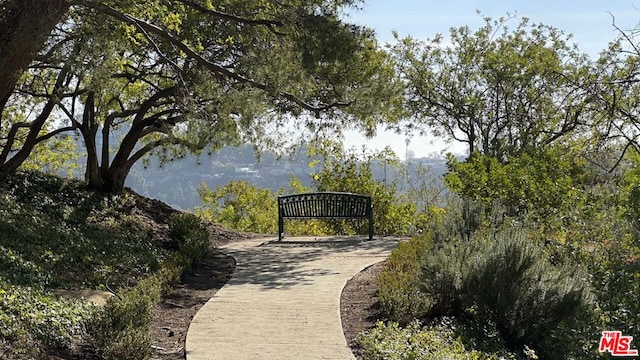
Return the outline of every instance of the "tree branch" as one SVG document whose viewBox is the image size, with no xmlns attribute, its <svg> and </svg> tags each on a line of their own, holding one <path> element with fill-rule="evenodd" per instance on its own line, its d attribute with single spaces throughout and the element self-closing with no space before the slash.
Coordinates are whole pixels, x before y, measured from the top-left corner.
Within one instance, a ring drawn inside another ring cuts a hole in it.
<svg viewBox="0 0 640 360">
<path fill-rule="evenodd" d="M 76 130 L 76 127 L 72 126 L 68 126 L 70 127 L 65 127 L 57 129 L 47 134 L 41 136 L 36 139 L 36 144 L 47 140 L 55 136 L 64 132 Z"/>
<path fill-rule="evenodd" d="M 283 22 L 275 20 L 259 19 L 249 19 L 215 10 L 207 8 L 190 0 L 176 0 L 205 14 L 211 15 L 221 19 L 233 21 L 239 23 L 243 23 L 248 25 L 252 25 L 265 26 L 271 31 L 279 35 L 284 35 L 283 33 L 277 32 L 276 27 L 280 27 L 285 26 Z"/>
<path fill-rule="evenodd" d="M 617 26 L 615 22 L 615 16 L 611 13 L 609 12 L 610 15 L 612 19 L 612 25 L 625 39 L 631 45 L 635 52 L 635 55 L 640 55 L 640 49 L 634 44 L 632 40 L 625 31 L 624 31 Z"/>
<path fill-rule="evenodd" d="M 154 24 L 148 22 L 120 12 L 113 8 L 102 4 L 89 1 L 76 0 L 75 3 L 86 4 L 106 14 L 124 22 L 136 26 L 149 41 L 153 42 L 148 33 L 152 33 L 166 40 L 202 66 L 219 77 L 234 80 L 240 83 L 243 83 L 272 94 L 277 97 L 287 100 L 309 111 L 313 112 L 318 116 L 320 112 L 339 107 L 345 107 L 351 105 L 352 102 L 344 102 L 336 101 L 330 104 L 314 105 L 303 100 L 291 93 L 284 91 L 278 91 L 274 94 L 272 88 L 268 85 L 236 73 L 224 67 L 211 62 L 207 60 L 197 53 L 189 46 L 163 28 Z M 155 46 L 158 52 L 159 48 Z"/>
<path fill-rule="evenodd" d="M 20 122 L 12 124 L 10 131 L 7 136 L 7 140 L 4 146 L 3 145 L 3 150 L 0 154 L 0 166 L 4 164 L 6 161 L 10 152 L 12 151 L 13 145 L 18 131 L 22 128 L 28 128 L 32 126 L 32 122 Z"/>
<path fill-rule="evenodd" d="M 147 144 L 134 153 L 127 161 L 127 167 L 131 167 L 134 164 L 144 156 L 151 151 L 156 148 L 170 143 L 170 139 L 167 137 Z"/>
</svg>

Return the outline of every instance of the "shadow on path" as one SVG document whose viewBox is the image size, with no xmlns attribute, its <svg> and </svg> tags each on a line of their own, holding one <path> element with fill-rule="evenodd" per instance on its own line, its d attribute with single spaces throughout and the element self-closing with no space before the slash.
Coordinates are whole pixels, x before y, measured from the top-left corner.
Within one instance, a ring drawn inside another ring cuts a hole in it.
<svg viewBox="0 0 640 360">
<path fill-rule="evenodd" d="M 340 316 L 340 295 L 347 280 L 367 266 L 385 259 L 398 242 L 397 238 L 378 238 L 371 241 L 357 237 L 305 238 L 298 237 L 286 239 L 280 242 L 269 239 L 254 239 L 225 245 L 220 250 L 236 259 L 236 270 L 229 282 L 208 301 L 193 318 L 186 339 L 186 360 L 298 360 L 355 359 L 344 337 Z"/>
<path fill-rule="evenodd" d="M 237 247 L 233 245 L 222 249 L 230 256 L 235 257 L 237 266 L 234 274 L 227 286 L 250 284 L 260 286 L 263 290 L 282 289 L 311 284 L 313 277 L 318 277 L 334 275 L 337 273 L 326 266 L 327 257 L 333 261 L 338 261 L 347 257 L 379 257 L 386 253 L 397 245 L 399 238 L 379 238 L 372 240 L 356 237 L 326 237 L 324 238 L 289 238 L 282 241 L 268 240 L 252 247 L 242 246 Z"/>
</svg>

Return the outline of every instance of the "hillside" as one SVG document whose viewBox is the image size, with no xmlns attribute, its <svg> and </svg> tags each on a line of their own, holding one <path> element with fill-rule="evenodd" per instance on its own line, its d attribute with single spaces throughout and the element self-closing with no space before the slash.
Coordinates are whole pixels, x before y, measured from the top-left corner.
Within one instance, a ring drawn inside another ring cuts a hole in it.
<svg viewBox="0 0 640 360">
<path fill-rule="evenodd" d="M 213 224 L 199 225 L 188 215 L 182 215 L 162 202 L 142 197 L 130 192 L 119 195 L 111 195 L 86 191 L 82 182 L 36 173 L 21 173 L 9 178 L 0 185 L 0 319 L 0 359 L 62 358 L 69 359 L 86 358 L 96 351 L 106 355 L 118 351 L 117 347 L 135 349 L 137 344 L 146 351 L 152 350 L 147 335 L 151 319 L 161 295 L 171 295 L 166 285 L 176 281 L 192 262 L 187 255 L 189 248 L 196 249 L 243 239 L 250 235 L 227 230 Z M 71 292 L 87 289 L 104 293 L 115 293 L 117 298 L 104 308 L 98 308 L 86 302 L 57 296 L 61 288 Z M 132 343 L 101 339 L 120 335 L 124 332 L 134 333 Z M 199 259 L 210 266 L 218 257 Z M 197 238 L 191 228 L 205 231 Z M 118 321 L 126 323 L 139 320 L 122 328 Z M 229 263 L 222 257 L 221 266 L 226 267 Z"/>
<path fill-rule="evenodd" d="M 201 182 L 212 189 L 236 180 L 244 180 L 256 186 L 274 191 L 288 188 L 293 175 L 305 186 L 310 187 L 312 183 L 312 174 L 320 170 L 313 168 L 308 167 L 311 162 L 320 158 L 303 155 L 287 156 L 279 158 L 269 151 L 262 152 L 257 159 L 252 145 L 247 145 L 240 147 L 227 147 L 209 156 L 190 156 L 160 165 L 154 158 L 146 165 L 139 163 L 132 170 L 126 185 L 141 195 L 161 200 L 178 209 L 190 210 L 201 205 L 197 190 Z M 408 164 L 410 177 L 415 180 L 418 166 L 427 166 L 435 177 L 440 177 L 446 170 L 445 161 L 441 158 L 412 158 L 400 165 L 404 166 Z M 379 163 L 374 168 L 374 176 L 380 180 L 386 179 L 389 184 L 397 177 L 397 168 L 389 164 Z M 300 154 L 305 154 L 301 149 Z"/>
</svg>

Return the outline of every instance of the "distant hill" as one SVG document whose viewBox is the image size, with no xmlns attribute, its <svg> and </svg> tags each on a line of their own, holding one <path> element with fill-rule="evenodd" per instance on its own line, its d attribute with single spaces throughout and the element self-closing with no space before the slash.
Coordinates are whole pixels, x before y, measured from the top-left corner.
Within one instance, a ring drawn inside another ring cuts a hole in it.
<svg viewBox="0 0 640 360">
<path fill-rule="evenodd" d="M 227 147 L 209 156 L 190 156 L 161 165 L 154 159 L 145 167 L 142 163 L 136 164 L 127 180 L 126 185 L 141 195 L 163 201 L 179 209 L 190 210 L 201 204 L 197 191 L 200 183 L 205 183 L 211 190 L 235 180 L 245 180 L 257 186 L 275 191 L 289 186 L 290 179 L 293 175 L 306 186 L 312 186 L 312 175 L 318 169 L 311 169 L 308 164 L 314 159 L 306 156 L 304 151 L 300 151 L 298 155 L 278 158 L 271 152 L 263 152 L 257 161 L 253 146 L 246 145 L 239 147 Z M 409 160 L 409 176 L 415 176 L 415 171 L 419 164 L 430 167 L 431 173 L 439 177 L 447 170 L 443 158 L 420 158 Z M 392 181 L 397 175 L 395 170 L 391 165 L 380 164 L 373 170 L 377 179 Z"/>
</svg>

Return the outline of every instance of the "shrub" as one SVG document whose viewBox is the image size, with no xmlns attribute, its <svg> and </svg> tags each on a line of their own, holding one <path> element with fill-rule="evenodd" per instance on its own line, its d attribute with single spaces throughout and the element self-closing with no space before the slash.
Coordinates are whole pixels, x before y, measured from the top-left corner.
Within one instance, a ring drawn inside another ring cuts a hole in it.
<svg viewBox="0 0 640 360">
<path fill-rule="evenodd" d="M 632 334 L 640 334 L 640 303 L 638 299 L 640 292 L 640 234 L 627 227 L 620 226 L 619 232 L 615 238 L 606 240 L 591 253 L 589 258 L 592 277 L 595 288 L 595 292 L 601 313 L 602 327 L 607 329 L 611 328 Z"/>
<path fill-rule="evenodd" d="M 549 332 L 563 322 L 573 318 L 581 307 L 590 301 L 587 275 L 580 272 L 574 272 L 564 267 L 552 266 L 543 253 L 541 248 L 537 246 L 521 232 L 507 232 L 498 234 L 495 238 L 487 237 L 477 242 L 479 248 L 472 258 L 462 285 L 462 291 L 478 308 L 481 315 L 493 321 L 505 339 L 518 339 L 525 342 L 531 341 L 536 345 L 546 338 Z"/>
<path fill-rule="evenodd" d="M 494 353 L 484 353 L 471 349 L 466 349 L 461 340 L 456 338 L 455 334 L 450 327 L 440 325 L 432 327 L 423 328 L 418 321 L 413 321 L 407 327 L 402 328 L 396 323 L 385 324 L 380 321 L 376 327 L 358 336 L 357 341 L 362 350 L 363 358 L 367 360 L 415 360 L 448 359 L 452 360 L 501 359 L 516 359 L 515 355 L 505 351 Z"/>
<path fill-rule="evenodd" d="M 169 224 L 170 236 L 178 245 L 179 252 L 185 256 L 192 265 L 196 264 L 206 256 L 210 250 L 210 245 L 209 234 L 206 228 L 201 222 L 200 218 L 195 215 L 187 213 L 175 213 L 169 220 Z"/>
<path fill-rule="evenodd" d="M 400 196 L 395 183 L 388 184 L 383 180 L 376 180 L 373 170 L 377 164 L 389 164 L 394 166 L 397 160 L 390 151 L 369 154 L 365 152 L 359 154 L 353 151 L 345 152 L 340 146 L 330 147 L 316 150 L 323 158 L 323 166 L 320 172 L 313 175 L 314 181 L 314 186 L 317 191 L 348 192 L 370 195 L 372 199 L 374 224 L 374 233 L 383 235 L 398 234 L 410 234 L 415 227 L 415 220 L 418 216 L 417 205 L 410 201 L 400 201 Z M 336 233 L 341 232 L 366 233 L 366 224 L 354 224 L 343 221 L 332 221 L 330 224 Z"/>
<path fill-rule="evenodd" d="M 385 269 L 377 278 L 379 305 L 384 316 L 393 321 L 406 324 L 416 318 L 424 316 L 431 308 L 433 302 L 429 295 L 422 291 L 420 286 L 421 278 L 420 264 L 427 251 L 432 244 L 429 238 L 424 236 L 414 238 L 408 241 L 402 242 L 393 251 L 385 263 Z"/>
<path fill-rule="evenodd" d="M 161 271 L 140 281 L 135 287 L 125 290 L 109 300 L 105 307 L 96 315 L 93 321 L 89 323 L 88 332 L 96 353 L 101 359 L 118 360 L 125 360 L 147 359 L 151 354 L 151 336 L 149 330 L 154 308 L 160 300 L 165 284 L 175 281 L 179 275 L 180 269 L 173 266 L 167 266 Z"/>
<path fill-rule="evenodd" d="M 457 241 L 437 249 L 427 259 L 423 268 L 425 292 L 432 293 L 437 302 L 434 306 L 453 315 L 464 316 L 464 312 L 473 314 L 479 322 L 492 323 L 512 349 L 521 349 L 525 344 L 537 346 L 542 343 L 552 330 L 575 317 L 578 311 L 591 300 L 586 275 L 563 266 L 553 266 L 541 249 L 521 231 L 507 229 L 500 231 L 486 231 L 477 235 L 470 241 Z"/>
<path fill-rule="evenodd" d="M 219 186 L 214 190 L 209 189 L 203 182 L 200 186 L 199 193 L 203 206 L 198 209 L 199 215 L 233 229 L 260 233 L 277 233 L 277 195 L 269 189 L 262 189 L 250 184 L 246 181 L 233 181 L 223 186 Z"/>
</svg>

